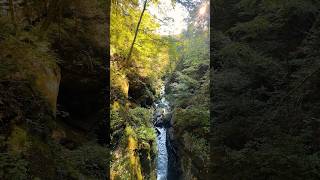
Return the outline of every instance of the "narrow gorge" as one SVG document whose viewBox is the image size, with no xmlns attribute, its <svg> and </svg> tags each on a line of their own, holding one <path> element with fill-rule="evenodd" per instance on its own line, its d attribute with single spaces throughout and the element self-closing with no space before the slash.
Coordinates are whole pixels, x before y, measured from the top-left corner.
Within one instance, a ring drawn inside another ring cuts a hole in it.
<svg viewBox="0 0 320 180">
<path fill-rule="evenodd" d="M 111 100 L 110 104 L 111 112 L 111 179 L 135 179 L 168 180 L 209 179 L 209 173 L 209 91 L 209 12 L 209 2 L 205 0 L 196 2 L 192 1 L 182 4 L 178 1 L 173 4 L 169 1 L 141 1 L 140 5 L 133 2 L 119 0 L 111 6 L 111 88 Z M 123 9 L 127 7 L 128 11 L 124 13 Z"/>
</svg>

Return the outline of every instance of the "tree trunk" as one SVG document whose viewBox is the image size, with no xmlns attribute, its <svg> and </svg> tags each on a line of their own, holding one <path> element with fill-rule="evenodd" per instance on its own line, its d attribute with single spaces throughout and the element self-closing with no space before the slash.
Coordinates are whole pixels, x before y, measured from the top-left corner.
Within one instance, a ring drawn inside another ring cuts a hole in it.
<svg viewBox="0 0 320 180">
<path fill-rule="evenodd" d="M 15 28 L 15 32 L 17 28 L 15 13 L 14 4 L 13 0 L 9 0 L 9 6 L 10 10 L 11 20 Z"/>
<path fill-rule="evenodd" d="M 130 61 L 131 56 L 133 49 L 136 39 L 139 29 L 139 27 L 141 23 L 143 15 L 146 9 L 147 1 L 149 0 L 145 0 L 142 12 L 139 19 L 135 32 L 134 38 L 130 48 L 130 50 L 126 59 L 126 63 L 127 65 Z"/>
<path fill-rule="evenodd" d="M 49 8 L 46 10 L 47 12 L 48 13 L 46 18 L 44 22 L 41 27 L 41 29 L 43 32 L 47 30 L 52 22 L 58 19 L 56 18 L 59 18 L 59 14 L 57 14 L 61 11 L 59 11 L 61 4 L 62 1 L 60 0 L 51 0 L 47 6 Z"/>
</svg>

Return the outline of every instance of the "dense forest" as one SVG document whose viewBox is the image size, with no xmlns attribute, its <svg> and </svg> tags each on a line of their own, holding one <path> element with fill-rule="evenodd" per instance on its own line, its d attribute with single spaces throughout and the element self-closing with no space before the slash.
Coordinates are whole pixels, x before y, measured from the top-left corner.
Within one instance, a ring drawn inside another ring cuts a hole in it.
<svg viewBox="0 0 320 180">
<path fill-rule="evenodd" d="M 1 12 L 0 19 L 0 179 L 6 180 L 39 179 L 107 179 L 110 154 L 106 147 L 107 129 L 103 126 L 107 123 L 102 122 L 107 103 L 105 103 L 107 86 L 106 67 L 106 58 L 108 54 L 106 43 L 107 37 L 107 1 L 101 0 L 11 0 L 1 1 L 0 8 Z"/>
<path fill-rule="evenodd" d="M 0 0 L 0 179 L 8 180 L 25 179 L 106 179 L 118 180 L 170 179 L 267 180 L 313 180 L 320 179 L 320 95 L 320 63 L 320 2 L 315 0 L 216 0 L 210 5 L 209 0 L 170 0 L 166 8 L 176 10 L 176 14 L 168 15 L 169 9 L 161 10 L 162 15 L 155 13 L 167 0 Z M 179 16 L 178 8 L 186 10 L 187 16 L 184 20 L 186 27 L 179 33 L 160 33 L 163 27 L 174 29 L 174 16 Z"/>
<path fill-rule="evenodd" d="M 111 127 L 111 179 L 209 179 L 209 130 L 210 126 L 209 119 L 209 33 L 209 1 L 173 1 L 171 6 L 182 5 L 188 12 L 187 27 L 182 33 L 171 35 L 161 35 L 157 31 L 163 24 L 166 19 L 159 20 L 149 9 L 154 4 L 157 8 L 160 1 L 114 0 L 111 5 L 110 46 L 111 95 L 110 99 Z M 169 156 L 167 165 L 168 173 L 164 175 L 158 173 L 161 169 L 159 160 L 161 155 L 159 139 L 160 134 L 158 127 L 165 127 L 167 135 L 163 137 L 167 140 L 165 144 Z M 159 109 L 164 112 L 166 104 L 164 98 L 168 100 L 170 107 L 169 113 L 159 113 Z M 162 119 L 158 120 L 158 116 L 164 115 Z M 165 89 L 164 97 L 161 91 Z"/>
<path fill-rule="evenodd" d="M 318 0 L 288 0 L 284 1 L 268 0 L 218 0 L 212 5 L 211 44 L 211 96 L 212 137 L 211 146 L 212 179 L 244 179 L 248 180 L 269 179 L 309 179 L 320 179 L 319 113 L 319 107 L 320 100 L 319 91 L 320 66 L 319 61 L 320 16 L 319 11 L 320 5 Z"/>
</svg>

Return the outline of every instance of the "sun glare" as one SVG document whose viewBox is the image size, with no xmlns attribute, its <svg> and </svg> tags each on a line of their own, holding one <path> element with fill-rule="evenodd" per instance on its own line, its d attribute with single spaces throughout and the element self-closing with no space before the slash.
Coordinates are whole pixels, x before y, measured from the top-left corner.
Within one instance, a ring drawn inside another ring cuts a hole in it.
<svg viewBox="0 0 320 180">
<path fill-rule="evenodd" d="M 199 15 L 201 15 L 201 16 L 205 14 L 206 13 L 207 5 L 205 5 L 201 7 L 199 11 Z"/>
</svg>

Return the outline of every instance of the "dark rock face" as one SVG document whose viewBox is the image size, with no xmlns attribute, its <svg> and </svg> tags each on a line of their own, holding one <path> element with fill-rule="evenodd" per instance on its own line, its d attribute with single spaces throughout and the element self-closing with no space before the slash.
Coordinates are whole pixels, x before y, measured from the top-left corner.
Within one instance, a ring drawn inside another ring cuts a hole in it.
<svg viewBox="0 0 320 180">
<path fill-rule="evenodd" d="M 62 119 L 67 123 L 73 126 L 87 131 L 92 129 L 97 123 L 97 116 L 101 117 L 102 116 L 100 112 L 104 107 L 105 102 L 104 101 L 105 99 L 103 91 L 104 87 L 103 69 L 95 69 L 98 71 L 96 73 L 90 72 L 75 72 L 68 69 L 62 69 L 62 76 L 59 93 L 58 100 L 58 104 L 61 110 L 65 111 L 69 113 L 69 117 Z"/>
<path fill-rule="evenodd" d="M 152 154 L 154 153 L 148 148 L 142 148 L 138 150 L 139 158 L 140 158 L 142 174 L 145 176 L 145 179 L 151 179 L 152 175 L 152 171 L 156 168 L 154 166 L 156 162 L 155 163 L 156 158 L 156 154 Z M 150 147 L 152 147 L 152 146 L 149 141 Z M 150 157 L 151 157 L 151 159 L 147 158 Z"/>
<path fill-rule="evenodd" d="M 168 180 L 177 180 L 182 179 L 182 174 L 180 160 L 179 160 L 180 158 L 178 154 L 176 153 L 176 149 L 174 149 L 178 146 L 174 145 L 174 131 L 172 127 L 169 127 L 167 130 L 167 139 L 168 145 L 167 143 L 168 157 Z"/>
<path fill-rule="evenodd" d="M 197 75 L 196 79 L 197 78 L 201 79 L 203 75 L 204 74 L 208 71 L 209 67 L 209 65 L 207 64 L 200 64 L 198 68 L 198 70 L 196 74 Z"/>
<path fill-rule="evenodd" d="M 153 105 L 154 99 L 155 91 L 152 89 L 151 84 L 149 79 L 145 78 L 142 77 L 136 74 L 130 74 L 128 75 L 129 83 L 129 90 L 128 94 L 129 98 L 135 102 L 135 103 L 140 105 L 142 107 L 149 107 Z"/>
<path fill-rule="evenodd" d="M 169 113 L 164 117 L 165 125 L 166 129 L 167 127 L 167 141 L 168 161 L 168 180 L 177 180 L 182 179 L 182 174 L 180 158 L 178 153 L 176 152 L 178 151 L 177 148 L 179 147 L 176 142 L 175 138 L 175 134 L 173 126 L 172 127 L 173 124 L 172 119 L 173 121 L 172 114 L 173 113 Z"/>
<path fill-rule="evenodd" d="M 29 131 L 34 131 L 38 134 L 49 134 L 49 130 L 43 127 L 44 123 L 49 119 L 51 120 L 55 118 L 50 114 L 50 105 L 41 99 L 40 93 L 35 92 L 31 87 L 30 82 L 8 81 L 6 82 L 0 82 L 0 123 L 1 121 L 0 130 L 0 135 L 9 136 L 12 130 L 12 126 L 19 124 L 26 125 Z"/>
<path fill-rule="evenodd" d="M 14 81 L 8 80 L 0 83 L 0 141 L 0 153 L 8 154 L 6 157 L 10 158 L 12 152 L 20 154 L 14 158 L 19 157 L 19 161 L 24 162 L 28 162 L 29 173 L 42 179 L 47 179 L 54 178 L 54 167 L 53 158 L 49 152 L 49 145 L 44 143 L 37 143 L 43 141 L 48 141 L 51 129 L 50 122 L 54 121 L 54 118 L 50 104 L 40 95 L 40 93 L 33 89 L 29 81 Z M 15 166 L 19 168 L 23 166 L 10 161 L 12 168 L 10 169 L 14 170 Z M 9 141 L 9 139 L 18 139 L 23 143 L 17 147 L 15 141 Z M 4 165 L 5 170 L 11 167 Z M 25 146 L 26 142 L 28 142 L 28 146 Z M 23 152 L 24 156 L 20 156 Z M 5 141 L 6 146 L 3 145 Z M 0 163 L 6 163 L 5 161 Z M 3 179 L 2 175 L 0 179 Z"/>
</svg>

